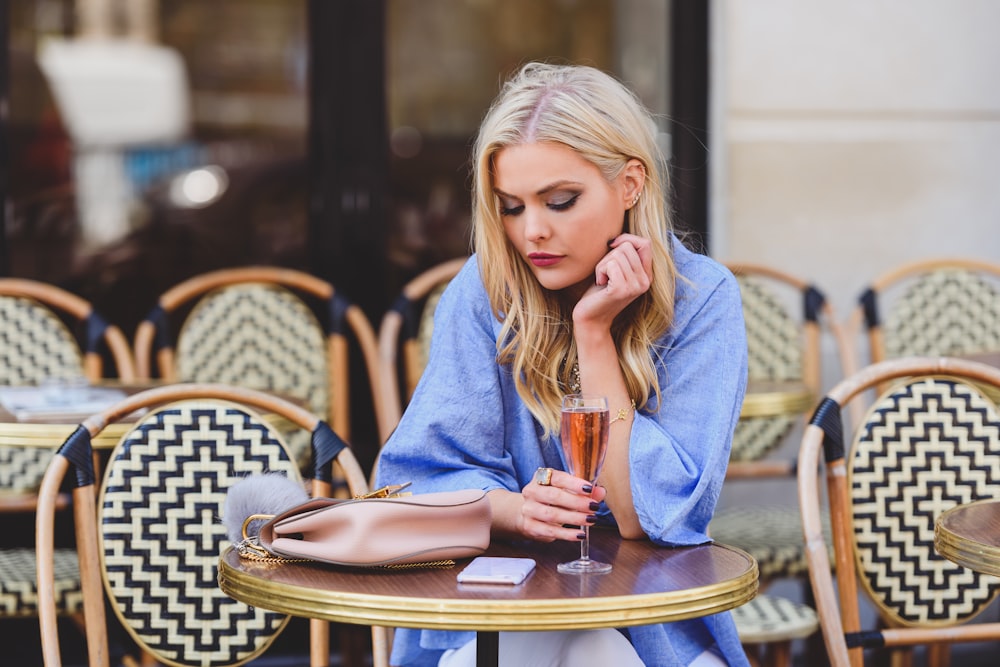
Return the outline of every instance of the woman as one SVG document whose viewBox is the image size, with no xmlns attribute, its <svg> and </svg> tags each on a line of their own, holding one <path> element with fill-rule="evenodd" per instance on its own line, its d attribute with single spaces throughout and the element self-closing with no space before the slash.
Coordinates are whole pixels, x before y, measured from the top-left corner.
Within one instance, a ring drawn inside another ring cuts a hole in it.
<svg viewBox="0 0 1000 667">
<path fill-rule="evenodd" d="M 601 521 L 615 524 L 625 539 L 649 539 L 670 547 L 708 542 L 706 531 L 721 487 L 747 376 L 746 341 L 738 288 L 733 276 L 716 262 L 687 250 L 673 235 L 667 210 L 665 173 L 652 120 L 633 93 L 611 77 L 593 68 L 531 63 L 507 82 L 483 121 L 474 151 L 473 256 L 439 301 L 428 366 L 400 424 L 381 452 L 377 485 L 412 481 L 414 493 L 469 488 L 489 490 L 495 538 L 577 541 L 583 536 L 575 526 Z M 501 664 L 608 664 L 594 656 L 605 649 L 617 665 L 738 665 L 747 664 L 729 613 L 675 623 L 613 630 L 557 633 L 501 633 Z M 565 472 L 558 439 L 561 395 L 579 391 L 607 396 L 612 416 L 608 453 L 596 487 Z M 394 641 L 393 664 L 454 666 L 474 655 L 470 634 L 399 630 Z"/>
</svg>

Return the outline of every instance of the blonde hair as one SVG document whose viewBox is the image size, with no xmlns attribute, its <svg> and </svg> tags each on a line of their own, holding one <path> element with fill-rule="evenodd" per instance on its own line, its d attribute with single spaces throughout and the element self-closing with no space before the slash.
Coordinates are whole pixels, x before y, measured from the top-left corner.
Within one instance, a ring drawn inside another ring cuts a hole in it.
<svg viewBox="0 0 1000 667">
<path fill-rule="evenodd" d="M 572 329 L 572 313 L 564 311 L 556 294 L 541 287 L 506 235 L 493 185 L 493 160 L 498 151 L 509 146 L 539 142 L 553 142 L 565 145 L 599 168 L 609 182 L 619 176 L 632 158 L 645 167 L 646 178 L 638 204 L 627 212 L 627 231 L 652 241 L 653 272 L 651 288 L 618 315 L 611 329 L 628 392 L 641 408 L 654 393 L 659 405 L 660 391 L 652 352 L 656 341 L 665 333 L 673 321 L 676 272 L 670 246 L 671 222 L 665 204 L 667 193 L 666 170 L 656 140 L 655 123 L 634 93 L 606 73 L 590 67 L 529 63 L 507 81 L 483 120 L 473 152 L 473 248 L 478 254 L 479 268 L 494 314 L 503 325 L 497 344 L 497 361 L 511 366 L 517 392 L 549 435 L 558 432 L 561 397 L 572 382 L 571 374 L 577 358 Z"/>
</svg>

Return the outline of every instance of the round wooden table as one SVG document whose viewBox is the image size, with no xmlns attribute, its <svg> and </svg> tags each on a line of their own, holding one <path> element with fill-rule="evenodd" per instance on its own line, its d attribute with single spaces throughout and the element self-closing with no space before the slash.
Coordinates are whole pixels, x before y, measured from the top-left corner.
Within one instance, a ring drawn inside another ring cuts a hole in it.
<svg viewBox="0 0 1000 667">
<path fill-rule="evenodd" d="M 943 512 L 938 518 L 935 525 L 935 547 L 942 556 L 956 563 L 980 573 L 1000 577 L 1000 499 L 988 499 L 960 505 Z"/>
<path fill-rule="evenodd" d="M 468 561 L 461 561 L 453 568 L 378 570 L 339 568 L 323 564 L 294 562 L 274 564 L 241 559 L 231 548 L 224 552 L 219 561 L 219 585 L 226 594 L 247 604 L 288 614 L 343 623 L 395 627 L 479 631 L 479 664 L 497 665 L 498 631 L 560 630 L 631 626 L 669 622 L 718 613 L 749 602 L 758 592 L 757 562 L 743 551 L 717 543 L 685 548 L 664 548 L 647 541 L 623 540 L 612 530 L 593 529 L 591 556 L 614 565 L 612 572 L 602 575 L 567 575 L 556 572 L 556 564 L 578 557 L 579 546 L 571 543 L 495 543 L 485 555 L 535 558 L 536 570 L 520 585 L 468 585 L 456 583 L 456 575 Z"/>
</svg>

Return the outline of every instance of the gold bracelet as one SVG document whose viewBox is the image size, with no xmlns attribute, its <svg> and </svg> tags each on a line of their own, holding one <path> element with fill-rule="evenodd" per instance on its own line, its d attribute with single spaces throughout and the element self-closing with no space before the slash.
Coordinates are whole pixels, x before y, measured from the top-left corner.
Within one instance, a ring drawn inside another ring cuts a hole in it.
<svg viewBox="0 0 1000 667">
<path fill-rule="evenodd" d="M 619 409 L 615 416 L 609 421 L 609 426 L 619 421 L 625 420 L 630 412 L 634 412 L 636 408 L 636 403 L 634 399 L 633 399 L 629 408 L 623 408 Z"/>
</svg>

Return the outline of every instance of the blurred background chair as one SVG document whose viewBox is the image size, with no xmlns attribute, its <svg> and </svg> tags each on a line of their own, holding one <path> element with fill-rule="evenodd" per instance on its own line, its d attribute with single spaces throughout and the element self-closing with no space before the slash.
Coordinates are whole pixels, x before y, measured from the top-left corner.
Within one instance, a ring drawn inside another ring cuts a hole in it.
<svg viewBox="0 0 1000 667">
<path fill-rule="evenodd" d="M 427 363 L 435 309 L 438 300 L 449 282 L 469 259 L 464 257 L 445 261 L 421 273 L 404 286 L 391 309 L 384 314 L 378 331 L 378 364 L 380 399 L 379 430 L 380 439 L 383 444 L 395 428 L 412 394 Z"/>
<path fill-rule="evenodd" d="M 334 465 L 354 496 L 368 492 L 365 476 L 350 448 L 317 415 L 272 394 L 222 385 L 177 384 L 143 391 L 84 421 L 58 451 L 47 470 L 41 487 L 36 536 L 39 558 L 40 624 L 45 665 L 59 665 L 60 653 L 53 596 L 53 519 L 57 495 L 68 473 L 74 477 L 74 515 L 83 588 L 89 665 L 99 665 L 109 650 L 104 600 L 141 650 L 162 663 L 176 665 L 236 665 L 264 653 L 287 624 L 288 616 L 249 607 L 222 594 L 217 583 L 217 561 L 226 545 L 226 531 L 221 521 L 226 495 L 231 485 L 251 474 L 280 473 L 301 482 L 299 470 L 273 423 L 280 418 L 309 433 L 314 453 L 311 486 L 314 495 L 330 495 Z M 111 422 L 142 410 L 147 411 L 112 451 L 98 497 L 90 442 Z M 328 665 L 330 656 L 328 623 L 311 621 L 311 665 Z M 388 665 L 385 629 L 372 628 L 374 665 Z"/>
<path fill-rule="evenodd" d="M 275 392 L 301 400 L 313 412 L 328 420 L 335 432 L 347 441 L 351 439 L 350 370 L 359 368 L 367 377 L 373 399 L 377 403 L 377 344 L 373 328 L 363 312 L 322 279 L 297 270 L 264 266 L 224 269 L 195 276 L 164 292 L 151 312 L 137 327 L 135 338 L 136 369 L 140 378 L 158 377 L 171 382 L 217 382 Z M 306 466 L 309 452 L 308 442 L 297 436 L 288 442 L 301 466 Z M 352 349 L 362 353 L 358 363 L 351 362 L 357 358 Z"/>
<path fill-rule="evenodd" d="M 865 364 L 907 356 L 965 356 L 1000 366 L 1000 265 L 967 258 L 933 258 L 905 264 L 890 270 L 878 277 L 863 291 L 847 322 L 847 331 L 853 345 L 863 338 L 866 349 L 856 358 L 852 353 L 850 371 L 855 371 Z"/>
<path fill-rule="evenodd" d="M 948 664 L 949 645 L 954 642 L 1000 640 L 1000 622 L 967 624 L 998 595 L 1000 580 L 979 575 L 940 556 L 933 547 L 936 516 L 960 503 L 1000 496 L 1000 412 L 981 388 L 1000 389 L 1000 368 L 960 359 L 910 357 L 873 364 L 835 385 L 822 400 L 802 438 L 798 485 L 811 581 L 831 664 L 858 667 L 881 646 L 894 650 L 927 644 L 928 665 Z M 887 386 L 852 434 L 842 418 L 844 408 L 858 396 L 880 385 Z M 825 497 L 828 501 L 836 560 L 836 586 L 831 571 L 830 540 L 820 519 Z M 861 594 L 876 607 L 879 627 L 867 630 L 861 614 Z M 822 456 L 826 480 L 825 495 L 817 480 Z"/>
<path fill-rule="evenodd" d="M 749 383 L 747 403 L 736 427 L 722 500 L 710 527 L 712 538 L 748 551 L 758 560 L 762 589 L 781 578 L 805 582 L 807 564 L 794 490 L 796 456 L 783 448 L 795 444 L 792 435 L 799 432 L 822 389 L 822 372 L 825 340 L 834 343 L 834 357 L 839 360 L 844 339 L 831 308 L 821 291 L 810 283 L 773 267 L 731 262 L 727 264 L 739 281 L 747 333 L 749 364 Z M 818 629 L 818 618 L 811 606 L 765 593 L 752 603 L 733 611 L 741 637 L 751 657 L 765 664 L 790 665 L 791 640 L 806 638 Z M 780 398 L 760 415 L 749 409 L 753 392 L 773 392 Z"/>
<path fill-rule="evenodd" d="M 131 349 L 121 330 L 101 317 L 88 301 L 56 286 L 31 280 L 2 277 L 0 286 L 0 385 L 10 387 L 38 385 L 51 380 L 75 381 L 78 377 L 96 383 L 106 376 L 129 382 L 135 378 Z M 36 560 L 30 536 L 39 483 L 57 442 L 49 448 L 10 439 L 0 441 L 0 512 L 4 535 L 0 548 L 0 618 L 33 617 L 37 613 Z M 55 554 L 56 572 L 55 599 L 58 614 L 80 617 L 81 597 L 76 553 L 71 549 L 59 548 Z M 59 504 L 60 509 L 67 504 L 64 497 Z"/>
</svg>

